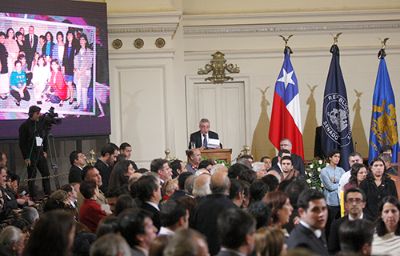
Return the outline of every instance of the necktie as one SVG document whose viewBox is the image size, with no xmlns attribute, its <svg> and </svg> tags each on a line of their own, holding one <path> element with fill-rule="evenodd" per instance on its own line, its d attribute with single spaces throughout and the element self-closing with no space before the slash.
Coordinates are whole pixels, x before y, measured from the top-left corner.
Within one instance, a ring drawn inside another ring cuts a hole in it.
<svg viewBox="0 0 400 256">
<path fill-rule="evenodd" d="M 32 35 L 30 35 L 30 41 L 31 49 L 33 46 L 33 42 Z"/>
<path fill-rule="evenodd" d="M 203 134 L 203 147 L 206 148 L 207 148 L 207 138 L 206 134 Z"/>
</svg>

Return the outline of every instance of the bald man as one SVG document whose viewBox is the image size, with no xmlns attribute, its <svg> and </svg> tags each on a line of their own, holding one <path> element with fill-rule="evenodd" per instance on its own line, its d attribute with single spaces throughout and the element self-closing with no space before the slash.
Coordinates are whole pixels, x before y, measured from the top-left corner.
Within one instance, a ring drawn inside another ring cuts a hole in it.
<svg viewBox="0 0 400 256">
<path fill-rule="evenodd" d="M 217 220 L 219 215 L 223 210 L 236 207 L 233 203 L 229 198 L 230 181 L 227 175 L 228 172 L 226 167 L 222 167 L 217 169 L 211 177 L 210 187 L 212 194 L 205 196 L 199 203 L 193 215 L 192 222 L 193 228 L 194 228 L 207 237 L 210 254 L 213 255 L 217 254 L 220 248 L 217 229 Z"/>
</svg>

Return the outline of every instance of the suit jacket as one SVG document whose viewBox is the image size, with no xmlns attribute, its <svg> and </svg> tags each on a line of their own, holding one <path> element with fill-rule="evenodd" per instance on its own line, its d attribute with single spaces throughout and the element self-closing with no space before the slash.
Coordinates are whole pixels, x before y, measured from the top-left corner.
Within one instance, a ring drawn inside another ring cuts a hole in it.
<svg viewBox="0 0 400 256">
<path fill-rule="evenodd" d="M 100 188 L 100 190 L 104 193 L 106 193 L 108 191 L 108 187 L 109 179 L 112 169 L 112 167 L 108 166 L 102 161 L 99 158 L 95 164 L 95 166 L 99 171 L 99 172 L 102 177 L 102 185 Z"/>
<path fill-rule="evenodd" d="M 303 159 L 299 156 L 295 154 L 291 154 L 292 161 L 294 169 L 298 170 L 300 174 L 301 175 L 305 175 L 305 168 Z M 278 157 L 277 156 L 272 159 L 272 166 L 276 165 L 278 161 Z"/>
<path fill-rule="evenodd" d="M 151 205 L 145 202 L 141 205 L 141 207 L 142 209 L 147 211 L 151 213 L 152 215 L 151 219 L 152 219 L 154 226 L 158 229 L 157 233 L 158 233 L 161 227 L 160 217 L 160 213 L 158 209 L 157 209 Z"/>
<path fill-rule="evenodd" d="M 210 254 L 215 255 L 219 252 L 220 248 L 220 241 L 218 236 L 217 223 L 217 219 L 219 215 L 223 210 L 236 207 L 230 199 L 226 195 L 220 194 L 212 194 L 206 196 L 201 200 L 199 202 L 196 208 L 195 208 L 193 216 L 191 216 L 191 223 L 192 227 L 206 236 L 208 244 Z"/>
<path fill-rule="evenodd" d="M 82 181 L 82 169 L 81 169 L 77 166 L 76 165 L 72 165 L 70 169 L 68 179 L 68 183 L 81 183 Z"/>
<path fill-rule="evenodd" d="M 324 255 L 328 256 L 329 255 L 324 236 L 324 232 L 322 232 L 322 236 L 320 239 L 316 237 L 312 230 L 307 228 L 301 224 L 298 224 L 292 231 L 287 242 L 288 249 L 297 248 L 304 248 L 309 250 L 313 252 L 317 255 L 324 256 Z"/>
<path fill-rule="evenodd" d="M 341 250 L 340 245 L 339 233 L 339 229 L 341 224 L 347 221 L 350 221 L 348 215 L 345 216 L 339 219 L 334 220 L 331 225 L 330 230 L 330 232 L 328 242 L 328 250 L 331 255 L 334 255 Z"/>
<path fill-rule="evenodd" d="M 190 149 L 191 147 L 191 142 L 194 142 L 196 146 L 196 148 L 198 148 L 202 147 L 202 144 L 203 138 L 200 131 L 196 131 L 198 132 L 193 133 L 190 135 L 190 139 L 188 148 Z M 211 139 L 219 139 L 219 137 L 217 133 L 210 131 L 208 133 L 208 138 Z M 222 149 L 222 144 L 220 144 L 220 145 Z"/>
<path fill-rule="evenodd" d="M 26 57 L 28 62 L 33 60 L 34 54 L 36 51 L 38 43 L 38 37 L 37 35 L 33 35 L 33 44 L 31 48 L 30 41 L 30 35 L 28 34 L 26 35 L 25 36 L 24 45 Z"/>
</svg>

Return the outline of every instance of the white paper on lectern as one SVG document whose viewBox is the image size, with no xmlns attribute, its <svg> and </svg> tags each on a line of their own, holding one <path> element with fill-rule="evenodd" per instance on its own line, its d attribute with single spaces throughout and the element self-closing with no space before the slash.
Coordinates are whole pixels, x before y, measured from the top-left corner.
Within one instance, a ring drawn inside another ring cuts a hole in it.
<svg viewBox="0 0 400 256">
<path fill-rule="evenodd" d="M 220 148 L 220 140 L 218 139 L 213 139 L 209 138 L 207 143 L 207 147 L 212 149 L 219 148 Z"/>
</svg>

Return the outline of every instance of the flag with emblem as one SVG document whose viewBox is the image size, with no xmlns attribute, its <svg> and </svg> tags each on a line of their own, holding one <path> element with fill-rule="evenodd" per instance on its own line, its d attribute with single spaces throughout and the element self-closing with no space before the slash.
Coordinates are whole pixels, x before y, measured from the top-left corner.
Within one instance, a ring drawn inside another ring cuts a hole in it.
<svg viewBox="0 0 400 256">
<path fill-rule="evenodd" d="M 304 159 L 301 118 L 300 110 L 298 82 L 290 59 L 291 51 L 289 47 L 285 47 L 284 54 L 284 62 L 275 85 L 275 89 L 271 117 L 269 134 L 269 138 L 273 145 L 278 149 L 280 148 L 280 142 L 284 137 L 290 140 L 292 144 L 292 153 L 300 156 Z"/>
<path fill-rule="evenodd" d="M 335 150 L 340 151 L 340 161 L 339 165 L 345 170 L 349 170 L 348 156 L 353 152 L 353 146 L 349 114 L 347 95 L 345 84 L 340 65 L 340 56 L 338 47 L 335 43 L 330 50 L 332 57 L 328 73 L 324 95 L 323 105 L 322 128 L 321 142 L 323 154 L 326 156 L 331 152 Z"/>
<path fill-rule="evenodd" d="M 397 123 L 396 114 L 395 99 L 389 75 L 385 60 L 385 53 L 383 49 L 378 54 L 380 60 L 373 97 L 372 110 L 371 124 L 369 144 L 369 163 L 378 156 L 383 146 L 390 146 L 392 149 L 392 162 L 397 162 L 399 149 Z"/>
</svg>

